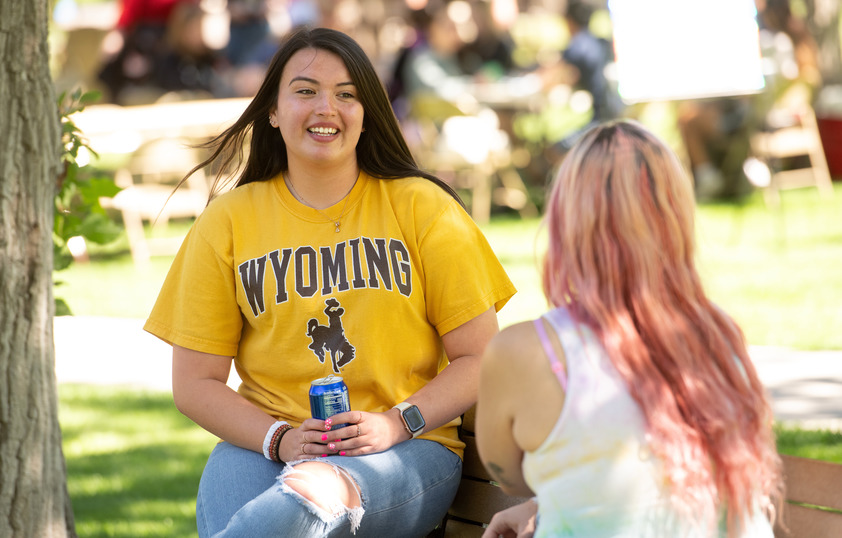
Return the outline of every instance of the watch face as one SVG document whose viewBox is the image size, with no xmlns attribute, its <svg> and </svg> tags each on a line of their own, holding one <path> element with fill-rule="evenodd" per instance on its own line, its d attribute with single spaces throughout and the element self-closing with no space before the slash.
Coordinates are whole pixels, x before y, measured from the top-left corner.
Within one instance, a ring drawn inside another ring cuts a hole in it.
<svg viewBox="0 0 842 538">
<path fill-rule="evenodd" d="M 415 432 L 423 428 L 426 423 L 417 406 L 413 405 L 405 410 L 402 414 L 409 430 Z"/>
</svg>

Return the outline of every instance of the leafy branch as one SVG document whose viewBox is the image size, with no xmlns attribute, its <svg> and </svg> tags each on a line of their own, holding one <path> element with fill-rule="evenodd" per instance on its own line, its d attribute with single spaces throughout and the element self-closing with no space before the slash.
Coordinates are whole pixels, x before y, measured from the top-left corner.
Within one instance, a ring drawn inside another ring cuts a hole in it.
<svg viewBox="0 0 842 538">
<path fill-rule="evenodd" d="M 57 178 L 53 233 L 54 257 L 54 271 L 59 271 L 68 267 L 74 260 L 67 243 L 74 236 L 98 244 L 106 244 L 116 239 L 122 232 L 122 228 L 110 218 L 100 203 L 100 197 L 113 197 L 121 190 L 110 176 L 95 172 L 88 164 L 90 156 L 97 157 L 96 152 L 92 149 L 72 118 L 73 114 L 98 101 L 102 95 L 97 91 L 82 92 L 78 89 L 69 94 L 63 92 L 58 99 L 58 110 L 62 123 L 63 169 Z M 70 309 L 64 300 L 56 298 L 56 315 L 70 315 Z M 62 284 L 56 280 L 55 285 Z"/>
</svg>

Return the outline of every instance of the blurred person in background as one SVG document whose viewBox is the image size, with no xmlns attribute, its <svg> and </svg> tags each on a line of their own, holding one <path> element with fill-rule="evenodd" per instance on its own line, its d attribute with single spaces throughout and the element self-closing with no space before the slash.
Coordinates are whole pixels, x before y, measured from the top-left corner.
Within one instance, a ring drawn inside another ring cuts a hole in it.
<svg viewBox="0 0 842 538">
<path fill-rule="evenodd" d="M 692 173 L 696 199 L 702 202 L 735 196 L 740 192 L 742 165 L 749 152 L 748 141 L 752 120 L 751 98 L 745 97 L 727 97 L 682 101 L 678 107 L 678 126 L 687 155 Z"/>
<path fill-rule="evenodd" d="M 214 89 L 214 54 L 205 44 L 202 33 L 202 19 L 204 15 L 198 0 L 123 0 L 121 13 L 114 31 L 105 39 L 105 47 L 112 51 L 106 58 L 99 77 L 107 89 L 109 101 L 119 104 L 143 104 L 153 102 L 168 92 L 194 92 L 208 97 Z"/>
<path fill-rule="evenodd" d="M 479 80 L 496 80 L 514 71 L 516 67 L 512 55 L 514 48 L 514 43 L 506 28 L 502 27 L 494 18 L 492 1 L 478 0 L 470 3 L 472 19 L 475 29 L 475 37 L 461 47 L 456 54 L 462 72 Z"/>
<path fill-rule="evenodd" d="M 694 196 L 682 164 L 665 143 L 634 121 L 621 121 L 598 125 L 583 136 L 562 162 L 546 206 L 547 251 L 543 264 L 543 290 L 552 309 L 538 319 L 506 327 L 489 343 L 482 360 L 476 419 L 478 451 L 487 469 L 508 494 L 535 498 L 496 515 L 483 536 L 553 537 L 557 536 L 658 538 L 663 537 L 720 537 L 773 538 L 772 522 L 782 499 L 781 463 L 776 450 L 770 402 L 747 351 L 744 335 L 733 319 L 708 299 L 695 267 Z"/>
<path fill-rule="evenodd" d="M 290 4 L 276 0 L 228 0 L 227 6 L 230 19 L 230 38 L 222 53 L 224 63 L 220 70 L 221 87 L 227 97 L 253 97 L 261 85 L 267 67 L 278 48 L 280 37 L 300 22 L 293 20 Z M 279 14 L 285 24 L 283 28 L 272 29 L 269 18 Z"/>
<path fill-rule="evenodd" d="M 230 35 L 228 43 L 223 52 L 226 60 L 232 67 L 240 67 L 254 61 L 255 56 L 265 43 L 272 40 L 268 18 L 268 11 L 267 0 L 227 0 L 227 8 L 230 19 Z M 277 42 L 273 48 L 277 49 Z"/>
<path fill-rule="evenodd" d="M 612 44 L 605 39 L 594 35 L 589 28 L 595 8 L 585 0 L 569 0 L 565 13 L 565 20 L 570 36 L 569 43 L 562 53 L 564 80 L 573 87 L 586 91 L 591 97 L 591 116 L 587 124 L 568 135 L 554 145 L 555 153 L 562 157 L 586 131 L 599 123 L 620 117 L 624 107 L 619 95 L 606 76 L 606 68 L 613 60 Z"/>
<path fill-rule="evenodd" d="M 399 52 L 393 69 L 389 86 L 390 97 L 399 119 L 404 121 L 409 115 L 415 99 L 425 99 L 430 102 L 454 103 L 465 93 L 471 78 L 462 69 L 456 56 L 465 44 L 457 31 L 456 25 L 448 13 L 445 4 L 432 3 L 422 10 L 411 10 L 408 17 L 416 31 L 414 40 Z"/>
<path fill-rule="evenodd" d="M 756 0 L 761 48 L 765 56 L 772 59 L 775 71 L 767 90 L 771 101 L 770 107 L 776 107 L 790 110 L 812 106 L 818 91 L 822 85 L 822 76 L 818 67 L 819 53 L 818 46 L 805 21 L 793 14 L 789 0 Z"/>
</svg>

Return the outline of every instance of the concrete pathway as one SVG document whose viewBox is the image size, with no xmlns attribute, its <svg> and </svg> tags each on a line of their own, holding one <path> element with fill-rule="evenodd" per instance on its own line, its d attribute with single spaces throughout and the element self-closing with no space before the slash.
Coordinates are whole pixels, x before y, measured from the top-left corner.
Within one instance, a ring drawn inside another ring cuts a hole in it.
<svg viewBox="0 0 842 538">
<path fill-rule="evenodd" d="M 101 385 L 123 385 L 154 390 L 171 391 L 171 363 L 172 347 L 141 329 L 145 320 L 120 318 L 61 316 L 54 319 L 54 333 L 57 379 L 59 383 L 83 383 Z M 239 379 L 233 370 L 228 384 L 237 387 Z"/>
<path fill-rule="evenodd" d="M 96 317 L 59 317 L 55 319 L 56 371 L 59 383 L 117 384 L 164 391 L 171 391 L 171 347 L 141 329 L 145 320 Z M 784 348 L 755 346 L 749 349 L 760 376 L 770 393 L 776 417 L 781 421 L 802 425 L 808 428 L 822 428 L 842 430 L 842 351 L 801 351 Z M 235 388 L 240 381 L 233 370 L 228 384 Z"/>
</svg>

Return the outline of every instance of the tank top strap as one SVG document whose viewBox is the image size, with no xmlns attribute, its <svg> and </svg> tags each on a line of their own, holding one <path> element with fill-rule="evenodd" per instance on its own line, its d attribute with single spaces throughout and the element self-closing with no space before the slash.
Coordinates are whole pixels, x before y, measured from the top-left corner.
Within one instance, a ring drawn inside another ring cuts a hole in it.
<svg viewBox="0 0 842 538">
<path fill-rule="evenodd" d="M 567 376 L 564 367 L 559 360 L 551 344 L 543 323 L 543 317 L 534 320 L 535 328 L 551 366 L 552 370 L 557 378 L 563 390 L 567 392 Z"/>
</svg>

